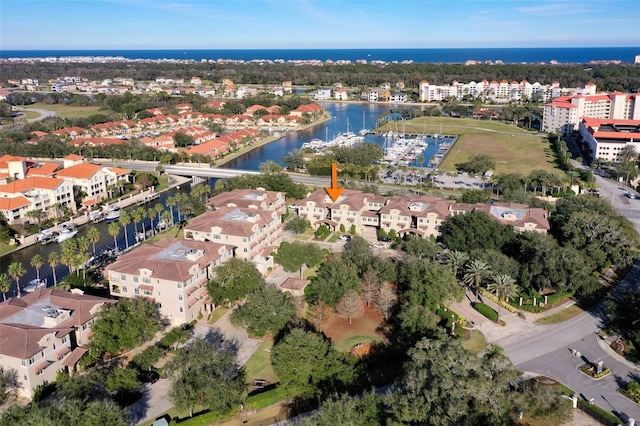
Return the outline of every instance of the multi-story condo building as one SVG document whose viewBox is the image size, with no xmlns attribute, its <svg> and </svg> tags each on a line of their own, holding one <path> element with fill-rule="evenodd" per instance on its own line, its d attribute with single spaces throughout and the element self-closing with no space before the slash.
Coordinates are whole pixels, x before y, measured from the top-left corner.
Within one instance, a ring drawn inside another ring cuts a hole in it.
<svg viewBox="0 0 640 426">
<path fill-rule="evenodd" d="M 233 246 L 209 242 L 181 240 L 167 237 L 156 242 L 144 244 L 122 255 L 105 269 L 105 276 L 109 279 L 110 295 L 120 297 L 142 297 L 157 303 L 161 314 L 174 325 L 180 325 L 196 319 L 201 312 L 211 312 L 214 307 L 207 291 L 206 284 L 213 275 L 213 270 L 233 256 Z"/>
<path fill-rule="evenodd" d="M 298 203 L 298 215 L 310 221 L 315 228 L 325 224 L 335 231 L 343 225 L 348 232 L 354 226 L 355 231 L 360 233 L 368 227 L 383 230 L 388 233 L 393 230 L 399 235 L 413 234 L 424 238 L 438 235 L 440 224 L 449 217 L 477 210 L 483 211 L 500 222 L 513 226 L 517 232 L 532 231 L 545 233 L 550 229 L 546 210 L 515 203 L 466 204 L 429 196 L 397 197 L 384 197 L 345 189 L 335 203 L 328 196 L 324 190 L 318 190 Z"/>
<path fill-rule="evenodd" d="M 578 129 L 580 122 L 584 117 L 602 119 L 629 120 L 640 120 L 640 94 L 630 94 L 618 92 L 604 93 L 596 93 L 596 84 L 588 83 L 583 90 L 573 95 L 554 98 L 552 102 L 545 104 L 544 109 L 542 130 L 549 133 L 560 132 L 564 135 L 569 135 Z"/>
<path fill-rule="evenodd" d="M 56 176 L 69 182 L 86 194 L 86 199 L 97 200 L 107 197 L 109 189 L 116 186 L 122 182 L 127 182 L 129 177 L 130 171 L 125 169 L 114 167 L 108 167 L 87 163 L 82 163 L 67 167 L 57 172 Z"/>
<path fill-rule="evenodd" d="M 31 220 L 35 221 L 39 219 L 30 219 L 27 214 L 30 211 L 41 211 L 44 218 L 56 214 L 55 209 L 59 206 L 66 206 L 75 211 L 75 203 L 72 184 L 62 179 L 47 177 L 25 177 L 0 186 L 0 211 L 10 224 L 17 223 L 25 223 Z"/>
<path fill-rule="evenodd" d="M 557 96 L 564 93 L 571 93 L 581 89 L 560 88 L 558 81 L 548 85 L 544 85 L 538 82 L 532 83 L 525 80 L 520 82 L 503 80 L 499 82 L 494 80 L 493 81 L 483 80 L 478 82 L 472 81 L 468 83 L 462 83 L 454 80 L 451 84 L 443 85 L 437 85 L 431 84 L 427 81 L 421 81 L 419 85 L 420 100 L 425 102 L 440 101 L 450 98 L 461 100 L 466 97 L 473 99 L 477 98 L 487 101 L 507 103 L 505 102 L 518 101 L 527 99 L 535 101 L 548 101 Z"/>
<path fill-rule="evenodd" d="M 197 217 L 191 219 L 185 227 L 185 238 L 197 241 L 210 241 L 235 247 L 235 257 L 248 260 L 254 263 L 259 271 L 264 274 L 273 266 L 273 258 L 271 254 L 281 244 L 283 232 L 282 216 L 275 211 L 262 210 L 252 207 L 247 208 L 234 206 L 222 206 L 213 211 L 208 211 Z"/>
<path fill-rule="evenodd" d="M 590 161 L 598 159 L 602 161 L 610 161 L 615 162 L 619 161 L 619 155 L 625 147 L 629 145 L 634 147 L 636 152 L 640 154 L 640 119 L 634 120 L 583 118 L 579 125 L 579 133 L 582 140 L 588 147 Z"/>
<path fill-rule="evenodd" d="M 59 290 L 41 288 L 20 298 L 12 297 L 0 304 L 0 365 L 6 370 L 14 370 L 18 373 L 19 395 L 31 398 L 36 387 L 54 382 L 59 371 L 72 372 L 81 358 L 88 350 L 84 347 L 88 344 L 94 316 L 105 304 L 112 304 L 116 301 L 95 296 L 83 295 L 81 291 L 68 292 Z"/>
<path fill-rule="evenodd" d="M 214 208 L 225 207 L 236 207 L 249 208 L 284 214 L 286 210 L 286 206 L 284 193 L 275 191 L 269 191 L 261 189 L 240 189 L 221 193 L 211 198 L 207 201 L 207 205 Z"/>
</svg>

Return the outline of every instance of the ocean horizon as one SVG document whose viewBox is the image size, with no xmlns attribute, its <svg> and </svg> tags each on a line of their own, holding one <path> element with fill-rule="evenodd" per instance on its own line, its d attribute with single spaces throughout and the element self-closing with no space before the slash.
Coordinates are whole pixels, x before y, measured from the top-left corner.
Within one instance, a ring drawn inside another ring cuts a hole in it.
<svg viewBox="0 0 640 426">
<path fill-rule="evenodd" d="M 214 61 L 218 59 L 248 61 L 254 60 L 289 61 L 299 60 L 338 61 L 368 61 L 430 63 L 463 63 L 470 60 L 510 63 L 575 63 L 584 64 L 596 61 L 620 61 L 626 63 L 633 63 L 636 55 L 640 55 L 640 47 L 569 47 L 547 48 L 441 48 L 421 49 L 417 48 L 353 49 L 149 49 L 127 50 L 120 49 L 106 50 L 96 49 L 74 50 L 0 50 L 0 59 L 14 58 L 87 57 L 120 57 L 131 60 L 175 60 Z"/>
</svg>

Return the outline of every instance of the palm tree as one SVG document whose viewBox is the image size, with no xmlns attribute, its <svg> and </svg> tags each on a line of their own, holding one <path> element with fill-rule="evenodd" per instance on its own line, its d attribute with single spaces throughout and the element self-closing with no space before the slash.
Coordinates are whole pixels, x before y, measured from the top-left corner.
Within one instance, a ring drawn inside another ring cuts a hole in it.
<svg viewBox="0 0 640 426">
<path fill-rule="evenodd" d="M 94 256 L 96 252 L 96 243 L 99 241 L 100 237 L 100 232 L 97 227 L 93 226 L 91 226 L 88 231 L 86 236 L 88 240 L 88 241 L 92 243 L 92 249 Z"/>
<path fill-rule="evenodd" d="M 495 293 L 500 305 L 504 300 L 508 300 L 514 297 L 518 294 L 518 287 L 515 280 L 510 275 L 506 274 L 499 274 L 494 276 L 491 282 L 487 286 L 488 290 Z M 498 320 L 499 318 L 499 308 L 498 310 Z"/>
<path fill-rule="evenodd" d="M 157 221 L 160 222 L 160 216 L 164 209 L 162 204 L 161 203 L 157 203 L 154 207 L 155 212 L 157 215 Z"/>
<path fill-rule="evenodd" d="M 144 222 L 147 216 L 147 211 L 144 207 L 140 207 L 136 209 L 133 211 L 134 217 L 138 217 L 142 227 L 142 235 L 146 235 L 145 223 Z"/>
<path fill-rule="evenodd" d="M 478 297 L 477 293 L 479 288 L 484 280 L 490 275 L 490 269 L 489 265 L 485 262 L 480 260 L 474 259 L 468 263 L 465 267 L 465 272 L 463 278 L 463 282 L 469 286 L 473 288 L 476 298 L 476 302 Z"/>
<path fill-rule="evenodd" d="M 11 284 L 10 277 L 6 274 L 2 273 L 4 274 L 0 274 L 0 290 L 3 294 L 3 301 L 7 300 L 6 299 L 6 294 L 10 289 Z"/>
<path fill-rule="evenodd" d="M 73 259 L 77 252 L 78 248 L 75 241 L 71 239 L 63 241 L 60 260 L 63 264 L 67 265 L 69 269 L 69 274 L 73 273 Z"/>
<path fill-rule="evenodd" d="M 464 252 L 456 250 L 453 250 L 448 253 L 446 261 L 446 264 L 449 265 L 455 277 L 457 278 L 458 274 L 468 259 L 468 255 Z"/>
<path fill-rule="evenodd" d="M 17 292 L 20 297 L 21 291 L 19 283 L 19 279 L 27 272 L 21 262 L 14 262 L 9 265 L 8 269 L 8 273 L 16 282 Z"/>
<path fill-rule="evenodd" d="M 32 258 L 30 262 L 30 265 L 34 267 L 36 270 L 37 278 L 39 281 L 40 277 L 40 273 L 39 272 L 44 263 L 44 261 L 41 255 L 39 254 L 35 254 Z"/>
<path fill-rule="evenodd" d="M 173 196 L 171 196 L 167 198 L 165 203 L 170 209 L 171 218 L 170 222 L 172 227 L 174 224 L 174 220 L 173 207 L 177 205 L 177 201 L 175 197 Z"/>
<path fill-rule="evenodd" d="M 134 210 L 131 213 L 131 218 L 133 222 L 134 226 L 135 233 L 136 237 L 138 233 L 138 227 L 137 229 L 138 222 L 140 222 L 144 216 L 143 211 L 139 208 Z"/>
<path fill-rule="evenodd" d="M 125 241 L 125 247 L 128 249 L 129 246 L 128 241 L 127 225 L 131 223 L 132 221 L 132 217 L 128 212 L 124 211 L 122 211 L 120 216 L 118 220 L 119 224 L 123 227 L 124 231 Z M 136 228 L 136 232 L 137 234 L 137 230 Z"/>
<path fill-rule="evenodd" d="M 120 228 L 119 224 L 114 221 L 114 222 L 109 223 L 108 228 L 108 233 L 113 237 L 114 241 L 114 248 L 117 254 L 118 251 L 117 238 L 120 232 Z M 125 238 L 126 236 L 126 231 L 125 233 Z"/>
<path fill-rule="evenodd" d="M 162 222 L 163 220 L 168 227 L 170 222 L 171 224 L 172 222 L 172 216 L 170 212 L 166 210 L 164 210 L 161 215 Z"/>
<path fill-rule="evenodd" d="M 54 281 L 54 286 L 57 286 L 57 281 L 56 268 L 59 262 L 59 257 L 57 252 L 53 251 L 48 256 L 48 262 L 52 270 Z"/>
<path fill-rule="evenodd" d="M 150 208 L 146 209 L 146 216 L 150 221 L 150 229 L 153 233 L 154 226 L 154 223 L 153 223 L 156 216 L 156 213 L 153 207 L 148 207 Z"/>
</svg>

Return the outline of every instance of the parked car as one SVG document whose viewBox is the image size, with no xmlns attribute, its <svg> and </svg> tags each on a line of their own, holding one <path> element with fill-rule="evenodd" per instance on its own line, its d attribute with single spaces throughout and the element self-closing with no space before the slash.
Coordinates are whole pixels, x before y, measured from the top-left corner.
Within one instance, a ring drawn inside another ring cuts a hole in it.
<svg viewBox="0 0 640 426">
<path fill-rule="evenodd" d="M 378 244 L 374 244 L 373 247 L 376 248 L 385 248 L 385 245 L 384 244 L 376 243 Z"/>
<path fill-rule="evenodd" d="M 339 239 L 342 240 L 346 241 L 350 241 L 351 240 L 351 236 L 349 235 L 343 234 L 345 235 L 340 235 Z"/>
<path fill-rule="evenodd" d="M 392 240 L 390 238 L 382 236 L 378 236 L 377 240 L 381 242 L 391 242 Z"/>
<path fill-rule="evenodd" d="M 143 383 L 151 383 L 151 384 L 155 383 L 159 380 L 160 376 L 156 371 L 142 371 L 138 373 L 138 380 Z"/>
<path fill-rule="evenodd" d="M 631 199 L 637 199 L 640 198 L 636 195 L 632 193 L 628 192 L 626 192 L 625 195 L 626 196 Z"/>
</svg>

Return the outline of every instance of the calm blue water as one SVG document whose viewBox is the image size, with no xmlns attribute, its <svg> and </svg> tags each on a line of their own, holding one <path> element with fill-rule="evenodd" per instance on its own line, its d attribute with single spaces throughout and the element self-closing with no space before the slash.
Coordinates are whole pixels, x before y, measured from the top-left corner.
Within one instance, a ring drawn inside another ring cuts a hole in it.
<svg viewBox="0 0 640 426">
<path fill-rule="evenodd" d="M 0 51 L 0 58 L 17 58 L 76 56 L 120 56 L 130 59 L 187 59 L 199 61 L 203 59 L 209 60 L 226 59 L 243 60 L 247 61 L 255 59 L 272 60 L 280 59 L 285 60 L 348 60 L 355 61 L 363 58 L 368 61 L 379 60 L 387 62 L 408 60 L 418 63 L 462 63 L 468 60 L 501 60 L 505 63 L 533 63 L 555 61 L 562 63 L 585 63 L 595 60 L 619 60 L 625 62 L 633 62 L 635 55 L 640 55 L 640 47 L 583 47 L 579 48 L 477 48 L 443 49 L 270 49 L 260 50 L 256 49 L 234 50 L 6 50 Z"/>
<path fill-rule="evenodd" d="M 287 134 L 279 140 L 255 149 L 227 163 L 223 167 L 227 168 L 251 170 L 258 170 L 261 163 L 267 160 L 272 160 L 280 164 L 282 158 L 290 152 L 301 147 L 303 143 L 315 138 L 325 140 L 330 139 L 348 130 L 356 132 L 363 128 L 371 129 L 375 128 L 376 119 L 389 111 L 389 107 L 384 105 L 366 104 L 321 103 L 333 118 L 326 122 L 301 132 Z M 438 146 L 432 140 L 422 156 L 425 160 L 425 165 L 438 150 Z M 383 147 L 386 139 L 372 135 L 367 135 L 364 141 L 375 143 Z M 431 134 L 440 132 L 439 128 L 426 126 L 421 132 Z M 398 124 L 397 132 L 402 132 L 401 124 Z M 412 165 L 420 166 L 416 159 Z"/>
</svg>

